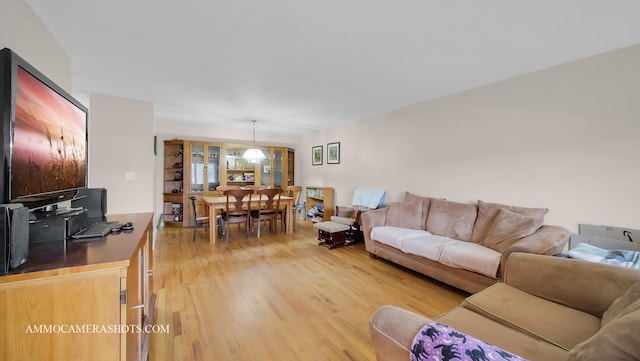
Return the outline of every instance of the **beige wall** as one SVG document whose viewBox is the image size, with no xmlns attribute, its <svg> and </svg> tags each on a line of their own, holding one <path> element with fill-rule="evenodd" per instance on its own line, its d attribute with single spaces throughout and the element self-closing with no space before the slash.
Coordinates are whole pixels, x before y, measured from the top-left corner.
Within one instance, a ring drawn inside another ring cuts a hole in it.
<svg viewBox="0 0 640 361">
<path fill-rule="evenodd" d="M 110 214 L 153 211 L 154 177 L 153 144 L 154 125 L 152 104 L 111 97 L 91 96 L 90 102 L 82 101 L 90 108 L 89 133 L 89 187 L 106 187 L 108 191 L 108 210 Z M 21 0 L 2 0 L 0 4 L 0 47 L 9 47 L 64 89 L 72 93 L 71 61 L 65 50 L 57 42 L 27 4 Z M 127 174 L 135 175 L 135 179 L 126 179 Z"/>
<path fill-rule="evenodd" d="M 149 103 L 114 97 L 92 95 L 90 100 L 91 108 L 90 114 L 89 157 L 89 187 L 105 187 L 108 192 L 108 214 L 147 212 L 152 212 L 154 208 L 154 166 L 153 141 L 154 131 L 153 104 Z"/>
<path fill-rule="evenodd" d="M 64 50 L 50 33 L 31 9 L 23 0 L 1 0 L 0 5 L 0 49 L 6 47 L 11 49 L 64 89 L 71 93 L 71 60 Z"/>
<path fill-rule="evenodd" d="M 335 187 L 336 204 L 350 204 L 355 187 L 386 188 L 388 202 L 401 200 L 405 191 L 462 202 L 482 200 L 525 206 L 548 207 L 547 223 L 562 225 L 575 232 L 579 223 L 599 224 L 637 228 L 640 224 L 640 103 L 640 44 L 408 107 L 362 120 L 343 127 L 315 133 L 304 137 L 298 151 L 302 184 Z M 340 165 L 326 165 L 326 143 L 341 141 Z M 310 148 L 315 145 L 323 145 L 325 152 L 324 166 L 311 166 Z"/>
</svg>

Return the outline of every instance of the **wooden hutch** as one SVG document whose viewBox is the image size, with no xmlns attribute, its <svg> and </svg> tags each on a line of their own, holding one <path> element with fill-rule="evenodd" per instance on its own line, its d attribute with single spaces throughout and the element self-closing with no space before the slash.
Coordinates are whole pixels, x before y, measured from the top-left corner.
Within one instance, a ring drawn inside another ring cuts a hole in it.
<svg viewBox="0 0 640 361">
<path fill-rule="evenodd" d="M 286 188 L 294 183 L 294 162 L 295 150 L 286 147 L 258 146 L 266 156 L 265 160 L 256 163 L 252 163 L 241 157 L 244 152 L 250 145 L 183 140 L 166 140 L 164 144 L 163 197 L 163 222 L 165 226 L 174 226 L 185 227 L 194 225 L 189 196 L 196 196 L 196 211 L 200 214 L 205 214 L 207 208 L 202 201 L 202 196 L 218 196 L 222 194 L 215 189 L 220 185 L 264 185 L 268 187 Z"/>
</svg>

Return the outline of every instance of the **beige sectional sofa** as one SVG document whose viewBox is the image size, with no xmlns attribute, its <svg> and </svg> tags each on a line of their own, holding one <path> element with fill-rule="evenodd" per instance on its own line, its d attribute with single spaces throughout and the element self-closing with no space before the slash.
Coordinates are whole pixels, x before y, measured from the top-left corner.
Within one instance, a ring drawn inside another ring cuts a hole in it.
<svg viewBox="0 0 640 361">
<path fill-rule="evenodd" d="M 469 297 L 459 306 L 442 315 L 430 319 L 394 306 L 384 306 L 375 311 L 370 320 L 370 332 L 378 361 L 409 360 L 413 339 L 423 326 L 433 322 L 443 324 L 474 338 L 530 360 L 552 361 L 557 360 L 640 360 L 640 270 L 565 258 L 521 253 L 514 253 L 508 259 L 503 280 L 484 290 Z"/>
<path fill-rule="evenodd" d="M 570 236 L 570 232 L 563 227 L 543 225 L 544 217 L 548 210 L 543 208 L 529 208 L 479 201 L 475 204 L 458 203 L 441 199 L 417 196 L 407 192 L 403 202 L 392 203 L 387 207 L 363 213 L 361 218 L 366 250 L 373 256 L 380 257 L 471 293 L 477 292 L 496 283 L 500 278 L 505 265 L 511 253 L 520 252 L 553 255 L 562 252 Z"/>
</svg>

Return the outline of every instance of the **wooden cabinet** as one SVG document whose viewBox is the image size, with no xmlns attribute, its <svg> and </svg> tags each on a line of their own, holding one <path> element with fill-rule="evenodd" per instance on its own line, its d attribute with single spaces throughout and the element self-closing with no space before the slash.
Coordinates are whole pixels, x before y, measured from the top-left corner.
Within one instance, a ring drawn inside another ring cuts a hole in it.
<svg viewBox="0 0 640 361">
<path fill-rule="evenodd" d="M 294 159 L 295 150 L 285 147 L 271 147 L 259 146 L 267 158 L 259 162 L 251 162 L 241 157 L 250 146 L 246 145 L 183 140 L 169 140 L 164 142 L 164 155 L 165 161 L 163 199 L 163 221 L 165 226 L 180 226 L 185 227 L 192 226 L 194 219 L 189 197 L 196 196 L 196 213 L 205 215 L 206 208 L 202 201 L 202 196 L 217 196 L 222 194 L 215 189 L 220 185 L 237 185 L 242 186 L 258 184 L 286 189 L 286 187 L 293 184 L 295 178 Z"/>
<path fill-rule="evenodd" d="M 329 221 L 333 213 L 334 204 L 333 203 L 333 188 L 327 187 L 306 186 L 306 203 L 307 219 L 316 222 Z M 310 212 L 312 208 L 318 209 L 322 209 L 322 212 L 319 211 L 315 212 Z M 316 206 L 320 205 L 320 207 Z"/>
<path fill-rule="evenodd" d="M 247 185 L 260 184 L 272 188 L 281 188 L 286 189 L 287 186 L 294 185 L 295 168 L 293 159 L 295 152 L 293 149 L 282 147 L 264 147 L 260 148 L 265 155 L 266 159 L 262 161 L 254 163 L 248 161 L 242 158 L 242 155 L 248 146 L 227 145 L 226 150 L 226 179 L 224 183 L 227 185 L 238 185 L 243 186 Z"/>
<path fill-rule="evenodd" d="M 108 216 L 109 220 L 134 223 L 134 231 L 113 235 L 109 235 L 102 240 L 93 242 L 48 242 L 31 245 L 28 261 L 0 279 L 0 360 L 106 360 L 113 361 L 146 359 L 149 334 L 142 331 L 150 329 L 155 310 L 153 288 L 152 213 L 128 215 Z"/>
<path fill-rule="evenodd" d="M 264 161 L 255 163 L 245 159 L 242 157 L 244 153 L 249 147 L 245 145 L 232 145 L 230 144 L 225 146 L 225 163 L 226 167 L 225 178 L 225 185 L 235 185 L 242 186 L 258 184 L 262 184 L 262 166 L 269 161 L 269 150 L 264 148 L 260 148 L 267 157 Z"/>
<path fill-rule="evenodd" d="M 181 140 L 164 141 L 163 184 L 163 223 L 168 226 L 182 226 L 183 222 L 184 206 L 184 183 L 185 175 L 184 160 L 185 142 Z"/>
<path fill-rule="evenodd" d="M 260 184 L 273 188 L 280 188 L 285 189 L 290 185 L 294 185 L 294 170 L 295 172 L 293 157 L 295 152 L 291 148 L 271 147 L 265 151 L 267 159 L 262 162 L 260 172 Z"/>
</svg>

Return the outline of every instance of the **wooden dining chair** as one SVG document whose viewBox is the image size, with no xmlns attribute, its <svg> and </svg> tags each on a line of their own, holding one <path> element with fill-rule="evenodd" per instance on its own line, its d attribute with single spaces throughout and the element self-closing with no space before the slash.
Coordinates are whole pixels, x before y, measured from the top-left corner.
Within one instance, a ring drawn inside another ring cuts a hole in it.
<svg viewBox="0 0 640 361">
<path fill-rule="evenodd" d="M 283 190 L 280 188 L 269 188 L 265 189 L 256 190 L 256 195 L 257 207 L 251 206 L 253 199 L 250 201 L 251 213 L 252 220 L 257 221 L 258 223 L 257 237 L 260 238 L 260 230 L 262 221 L 266 220 L 270 220 L 271 230 L 275 229 L 275 223 L 280 207 L 280 199 L 279 195 Z"/>
<path fill-rule="evenodd" d="M 292 185 L 287 187 L 285 194 L 293 198 L 293 200 L 291 203 L 294 211 L 295 211 L 298 203 L 298 196 L 303 187 L 299 186 Z M 290 211 L 287 207 L 279 210 L 278 214 L 281 219 L 282 230 L 286 230 L 286 214 Z M 292 218 L 295 222 L 295 214 Z"/>
<path fill-rule="evenodd" d="M 223 196 L 224 195 L 224 191 L 229 190 L 236 190 L 243 189 L 242 186 L 236 185 L 221 185 L 216 187 L 216 191 L 223 192 Z M 221 212 L 224 220 L 225 215 L 225 211 L 224 208 Z"/>
<path fill-rule="evenodd" d="M 251 216 L 249 212 L 250 207 L 244 208 L 243 205 L 243 201 L 244 197 L 253 193 L 253 190 L 243 189 L 230 189 L 223 192 L 226 197 L 226 202 L 224 211 L 222 214 L 222 218 L 225 223 L 226 240 L 228 241 L 229 237 L 229 225 L 235 223 L 239 224 L 241 223 L 245 223 L 246 233 L 247 239 L 249 235 Z"/>
<path fill-rule="evenodd" d="M 196 211 L 196 197 L 194 196 L 189 196 L 190 202 L 191 202 L 193 217 L 193 240 L 191 240 L 195 243 L 198 226 L 200 224 L 206 227 L 209 226 L 209 218 L 207 215 L 203 215 L 199 216 L 198 215 Z"/>
</svg>

